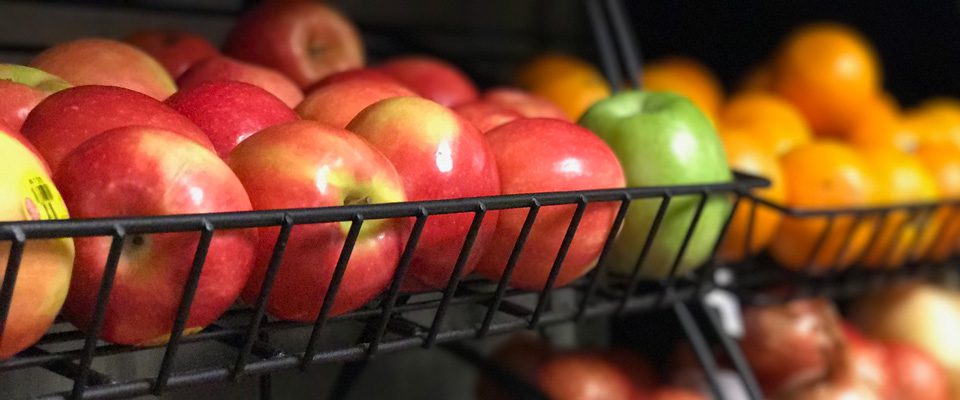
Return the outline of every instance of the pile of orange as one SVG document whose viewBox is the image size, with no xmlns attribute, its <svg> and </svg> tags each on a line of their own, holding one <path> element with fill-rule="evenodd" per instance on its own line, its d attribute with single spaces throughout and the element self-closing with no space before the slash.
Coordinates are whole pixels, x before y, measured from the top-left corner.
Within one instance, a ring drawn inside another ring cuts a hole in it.
<svg viewBox="0 0 960 400">
<path fill-rule="evenodd" d="M 533 59 L 521 66 L 517 74 L 515 84 L 537 95 L 543 96 L 558 105 L 571 120 L 576 121 L 594 103 L 611 95 L 611 88 L 601 72 L 591 63 L 573 56 L 562 54 L 544 54 Z"/>
<path fill-rule="evenodd" d="M 889 267 L 920 258 L 942 259 L 957 250 L 960 233 L 960 214 L 949 208 L 867 213 L 828 217 L 826 210 L 880 207 L 960 198 L 960 101 L 940 97 L 905 111 L 881 86 L 881 67 L 875 51 L 864 37 L 847 26 L 823 22 L 799 28 L 785 38 L 770 59 L 751 69 L 737 91 L 725 100 L 722 87 L 707 67 L 691 58 L 673 57 L 647 64 L 644 74 L 645 89 L 674 91 L 691 98 L 716 125 L 733 169 L 769 178 L 771 186 L 753 193 L 765 202 L 740 201 L 718 254 L 723 259 L 734 261 L 766 249 L 782 266 L 814 273 L 858 263 L 872 267 Z M 822 213 L 788 218 L 769 204 Z"/>
</svg>

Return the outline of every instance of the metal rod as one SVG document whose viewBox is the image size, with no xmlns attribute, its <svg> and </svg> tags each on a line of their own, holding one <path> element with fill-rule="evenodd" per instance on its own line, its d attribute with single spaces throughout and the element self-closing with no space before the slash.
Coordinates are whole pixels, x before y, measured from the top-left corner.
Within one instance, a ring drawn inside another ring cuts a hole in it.
<svg viewBox="0 0 960 400">
<path fill-rule="evenodd" d="M 3 281 L 0 287 L 0 343 L 2 343 L 7 319 L 12 303 L 13 296 L 26 241 L 26 235 L 18 228 L 13 226 L 12 233 L 14 237 L 9 253 Z"/>
<path fill-rule="evenodd" d="M 508 288 L 510 279 L 518 261 L 523 248 L 537 217 L 539 210 L 539 205 L 533 205 L 529 210 L 519 233 L 513 249 L 509 257 L 499 280 L 497 288 L 492 301 L 491 301 L 477 334 L 477 338 L 481 338 L 487 335 L 490 326 L 503 300 L 504 294 Z"/>
<path fill-rule="evenodd" d="M 724 400 L 725 398 L 716 379 L 718 375 L 719 369 L 710 349 L 709 345 L 698 326 L 688 308 L 683 302 L 675 302 L 672 308 L 686 335 L 704 372 L 705 377 L 712 393 L 715 399 Z"/>
<path fill-rule="evenodd" d="M 634 89 L 642 89 L 642 66 L 640 62 L 640 50 L 638 42 L 635 38 L 635 34 L 632 30 L 627 18 L 626 12 L 623 8 L 622 0 L 606 0 L 607 12 L 611 26 L 619 47 L 622 65 L 627 79 Z"/>
<path fill-rule="evenodd" d="M 625 196 L 621 203 L 615 218 L 612 224 L 611 229 L 606 238 L 595 268 L 586 292 L 582 298 L 579 305 L 577 314 L 575 318 L 578 321 L 582 320 L 588 305 L 593 299 L 601 283 L 606 278 L 606 272 L 609 267 L 607 260 L 608 255 L 612 248 L 618 236 L 625 218 L 627 214 L 631 201 L 629 197 Z"/>
<path fill-rule="evenodd" d="M 670 204 L 672 196 L 668 193 L 662 199 L 656 215 L 649 230 L 643 247 L 634 267 L 628 284 L 624 293 L 621 297 L 619 306 L 621 310 L 618 314 L 622 314 L 626 307 L 627 303 L 640 282 L 641 275 L 640 273 L 644 266 L 645 261 L 656 237 L 665 214 Z"/>
<path fill-rule="evenodd" d="M 529 327 L 532 329 L 537 327 L 541 315 L 551 297 L 551 293 L 563 264 L 564 260 L 578 228 L 583 215 L 588 204 L 585 198 L 577 205 L 565 234 L 555 257 L 554 263 L 549 273 L 543 288 L 538 297 L 538 301 L 531 317 Z"/>
</svg>

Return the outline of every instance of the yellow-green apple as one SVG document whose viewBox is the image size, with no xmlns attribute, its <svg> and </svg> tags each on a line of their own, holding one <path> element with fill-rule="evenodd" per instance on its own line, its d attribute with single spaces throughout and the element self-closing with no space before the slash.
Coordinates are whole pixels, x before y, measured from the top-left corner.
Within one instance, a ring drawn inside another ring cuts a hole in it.
<svg viewBox="0 0 960 400">
<path fill-rule="evenodd" d="M 54 321 L 65 299 L 69 285 L 74 257 L 74 243 L 69 237 L 60 239 L 28 240 L 24 249 L 9 311 L 3 332 L 0 336 L 0 359 L 5 359 L 30 346 L 40 339 Z M 61 196 L 52 182 L 42 161 L 27 148 L 0 128 L 0 159 L 4 159 L 4 167 L 0 173 L 0 220 L 7 221 L 60 219 L 69 217 Z M 3 241 L 0 247 L 0 282 L 4 277 L 11 247 L 11 241 Z"/>
<path fill-rule="evenodd" d="M 39 151 L 55 174 L 62 159 L 79 145 L 107 130 L 120 127 L 136 125 L 150 126 L 165 129 L 179 134 L 213 150 L 213 146 L 203 131 L 187 118 L 160 102 L 148 96 L 120 87 L 90 85 L 70 88 L 51 95 L 35 107 L 23 124 L 22 132 Z"/>
<path fill-rule="evenodd" d="M 523 117 L 518 113 L 505 107 L 480 100 L 466 103 L 451 107 L 454 111 L 477 127 L 481 132 L 485 133 L 497 127 Z"/>
<path fill-rule="evenodd" d="M 331 75 L 321 80 L 296 108 L 297 113 L 304 119 L 312 120 L 340 128 L 344 127 L 361 111 L 369 105 L 388 98 L 404 96 L 416 96 L 416 94 L 393 79 L 374 70 L 356 69 Z"/>
<path fill-rule="evenodd" d="M 134 45 L 152 56 L 161 64 L 175 80 L 194 64 L 204 59 L 220 55 L 219 51 L 206 39 L 198 35 L 188 32 L 169 29 L 149 29 L 136 32 L 125 38 L 125 42 Z"/>
<path fill-rule="evenodd" d="M 351 22 L 330 6 L 317 2 L 265 2 L 242 16 L 228 36 L 224 50 L 226 54 L 242 60 L 271 67 L 285 74 L 304 88 L 332 73 L 362 67 L 364 63 L 364 49 L 359 35 Z"/>
<path fill-rule="evenodd" d="M 530 93 L 517 88 L 505 87 L 498 87 L 486 91 L 481 98 L 484 101 L 501 106 L 516 112 L 525 117 L 532 118 L 552 118 L 570 121 L 569 117 L 555 104 L 547 98 Z"/>
<path fill-rule="evenodd" d="M 391 59 L 380 65 L 379 70 L 393 77 L 424 98 L 430 99 L 446 106 L 451 106 L 477 100 L 478 92 L 474 83 L 462 71 L 452 64 L 435 58 L 422 56 L 411 56 Z"/>
<path fill-rule="evenodd" d="M 346 128 L 364 138 L 389 159 L 402 177 L 405 191 L 410 200 L 415 201 L 497 195 L 500 191 L 500 182 L 494 157 L 482 135 L 475 127 L 451 110 L 433 101 L 417 97 L 399 97 L 380 101 L 363 110 Z M 474 215 L 467 213 L 432 216 L 426 223 L 403 284 L 404 290 L 419 290 L 443 288 L 449 280 Z M 480 226 L 472 252 L 463 268 L 462 277 L 472 271 L 490 240 L 496 226 L 497 213 L 488 213 Z"/>
<path fill-rule="evenodd" d="M 225 157 L 239 143 L 251 135 L 270 126 L 299 119 L 297 114 L 274 95 L 256 86 L 236 81 L 209 81 L 187 89 L 182 89 L 166 100 L 165 104 L 187 117 L 205 132 L 219 155 Z"/>
<path fill-rule="evenodd" d="M 228 80 L 245 82 L 259 87 L 269 92 L 279 98 L 289 107 L 293 108 L 303 100 L 303 93 L 295 83 L 282 74 L 269 68 L 236 60 L 228 57 L 219 56 L 206 59 L 197 63 L 178 78 L 179 89 L 188 89 L 208 81 Z"/>
<path fill-rule="evenodd" d="M 710 121 L 692 102 L 680 95 L 664 92 L 625 91 L 598 102 L 581 117 L 579 123 L 594 132 L 613 148 L 624 167 L 629 186 L 659 186 L 729 182 L 733 177 L 727 165 L 723 147 Z M 698 195 L 673 196 L 669 203 L 648 254 L 640 267 L 640 275 L 650 278 L 662 278 L 670 273 L 685 237 L 692 224 L 700 199 Z M 629 275 L 638 264 L 641 252 L 661 203 L 660 198 L 636 199 L 631 206 L 619 238 L 611 253 L 611 264 L 613 271 Z M 707 200 L 682 259 L 677 266 L 676 274 L 683 274 L 703 264 L 712 253 L 731 208 L 730 199 L 722 194 L 712 194 Z"/>
<path fill-rule="evenodd" d="M 58 77 L 40 70 L 26 66 L 11 64 L 0 64 L 0 125 L 17 130 L 21 129 L 23 122 L 29 113 L 38 103 L 51 94 L 71 86 L 70 84 Z"/>
<path fill-rule="evenodd" d="M 63 160 L 54 178 L 73 217 L 86 218 L 169 215 L 245 211 L 251 210 L 250 201 L 241 183 L 225 163 L 210 150 L 176 133 L 153 127 L 128 126 L 107 131 L 81 144 Z M 169 337 L 200 239 L 199 231 L 128 236 L 123 245 L 100 336 L 103 340 L 126 345 L 152 345 L 164 343 Z M 257 240 L 256 229 L 216 230 L 210 241 L 196 293 L 184 330 L 185 334 L 194 333 L 216 320 L 237 298 L 251 272 Z M 86 331 L 90 326 L 111 243 L 110 237 L 76 238 L 76 259 L 64 313 L 70 322 Z"/>
<path fill-rule="evenodd" d="M 556 119 L 536 118 L 522 118 L 489 131 L 485 136 L 496 158 L 500 174 L 503 194 L 567 191 L 615 188 L 625 186 L 624 173 L 613 151 L 601 140 L 591 132 L 574 124 Z M 510 279 L 511 286 L 522 289 L 542 290 L 574 212 L 576 205 L 546 206 L 540 210 Z M 605 240 L 610 232 L 619 203 L 592 203 L 586 207 L 572 243 L 568 250 L 555 284 L 559 286 L 567 284 L 594 268 Z M 526 209 L 501 210 L 495 234 L 479 265 L 478 273 L 492 280 L 500 280 L 527 214 Z"/>
<path fill-rule="evenodd" d="M 173 79 L 160 63 L 148 54 L 131 45 L 115 40 L 95 38 L 85 38 L 59 44 L 48 49 L 39 54 L 30 62 L 30 66 L 58 76 L 74 85 L 98 85 L 117 86 L 133 90 L 162 101 L 177 90 Z"/>
<path fill-rule="evenodd" d="M 405 200 L 402 183 L 395 169 L 383 155 L 352 133 L 312 121 L 294 121 L 273 126 L 257 133 L 238 145 L 226 159 L 249 193 L 254 208 L 259 210 L 335 206 L 374 203 L 400 202 Z M 291 232 L 268 302 L 268 312 L 282 319 L 298 321 L 312 321 L 318 316 L 348 231 L 350 223 L 333 223 L 296 225 Z M 360 307 L 382 292 L 392 279 L 410 225 L 404 220 L 364 220 L 331 310 L 331 315 L 337 315 Z M 280 228 L 261 228 L 254 271 L 242 295 L 245 302 L 253 303 L 257 298 Z"/>
</svg>

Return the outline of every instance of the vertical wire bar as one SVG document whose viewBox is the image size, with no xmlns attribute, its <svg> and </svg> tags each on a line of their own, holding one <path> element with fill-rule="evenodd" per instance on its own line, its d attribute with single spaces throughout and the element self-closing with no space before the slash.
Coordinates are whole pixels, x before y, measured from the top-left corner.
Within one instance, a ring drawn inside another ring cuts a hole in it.
<svg viewBox="0 0 960 400">
<path fill-rule="evenodd" d="M 725 398 L 716 379 L 718 375 L 719 369 L 708 344 L 702 332 L 696 323 L 688 307 L 683 302 L 675 302 L 673 305 L 673 310 L 687 336 L 691 344 L 701 366 L 704 370 L 704 374 L 714 398 L 723 400 Z"/>
<path fill-rule="evenodd" d="M 701 296 L 700 303 L 712 328 L 718 335 L 719 341 L 725 352 L 729 357 L 737 374 L 743 383 L 749 398 L 753 400 L 764 400 L 762 391 L 756 378 L 739 345 L 724 331 L 723 326 L 714 309 Z"/>
<path fill-rule="evenodd" d="M 597 264 L 588 286 L 587 290 L 581 299 L 575 320 L 580 321 L 584 318 L 587 307 L 598 289 L 601 281 L 606 278 L 606 271 L 608 267 L 606 260 L 617 238 L 631 202 L 631 198 L 628 194 L 624 194 L 620 206 L 600 254 L 597 260 Z"/>
<path fill-rule="evenodd" d="M 879 213 L 878 218 L 879 218 L 877 226 L 860 255 L 853 261 L 861 263 L 876 245 L 879 240 L 880 235 L 888 221 L 889 210 L 884 210 Z"/>
<path fill-rule="evenodd" d="M 814 245 L 804 264 L 803 271 L 805 276 L 809 276 L 812 272 L 818 257 L 823 248 L 827 238 L 830 234 L 833 228 L 835 216 L 833 214 L 826 216 L 827 220 L 823 230 L 814 243 Z"/>
<path fill-rule="evenodd" d="M 895 251 L 899 245 L 900 241 L 907 230 L 920 211 L 918 208 L 910 211 L 904 219 L 900 223 L 895 231 L 890 244 L 884 251 L 881 261 L 892 260 Z M 892 268 L 899 267 L 903 265 L 881 265 L 880 266 L 885 272 L 886 282 L 889 286 L 895 280 L 896 276 L 894 272 L 889 269 Z M 917 231 L 914 238 L 920 237 L 921 232 Z M 909 251 L 909 247 L 905 249 Z"/>
<path fill-rule="evenodd" d="M 612 28 L 618 43 L 623 67 L 626 75 L 632 86 L 637 89 L 642 88 L 642 82 L 639 46 L 635 39 L 635 35 L 630 26 L 626 17 L 626 13 L 620 0 L 607 0 L 606 3 L 609 20 L 612 24 Z"/>
<path fill-rule="evenodd" d="M 350 259 L 352 252 L 360 233 L 364 219 L 361 214 L 357 214 L 353 218 L 342 248 L 339 257 L 319 311 L 312 330 L 301 361 L 300 369 L 305 371 L 312 361 L 318 349 L 320 334 L 334 305 L 337 293 Z"/>
<path fill-rule="evenodd" d="M 669 290 L 660 291 L 657 303 L 661 305 L 666 301 L 667 295 L 673 293 L 673 286 L 676 280 L 676 273 L 682 261 L 694 233 L 695 232 L 708 198 L 710 194 L 703 192 L 700 196 L 699 200 L 688 229 L 678 250 L 677 255 L 662 287 Z"/>
<path fill-rule="evenodd" d="M 492 301 L 488 308 L 477 334 L 477 338 L 482 338 L 488 334 L 490 326 L 502 302 L 511 277 L 530 232 L 534 224 L 541 206 L 539 201 L 534 198 L 534 205 L 529 210 L 519 233 L 513 249 L 508 259 L 503 272 L 499 280 L 497 288 Z"/>
<path fill-rule="evenodd" d="M 960 218 L 957 218 L 957 210 L 956 206 L 949 206 L 945 205 L 944 208 L 949 208 L 949 211 L 946 212 L 944 221 L 937 233 L 932 240 L 930 249 L 927 250 L 931 252 L 936 248 L 936 244 L 941 241 L 950 229 L 950 228 L 956 224 L 960 224 Z M 955 218 L 959 221 L 954 222 Z M 936 213 L 936 208 L 933 212 Z"/>
<path fill-rule="evenodd" d="M 665 214 L 671 202 L 672 195 L 668 192 L 663 195 L 660 205 L 646 237 L 644 245 L 634 267 L 628 284 L 618 306 L 617 313 L 621 315 L 625 312 L 626 306 L 633 293 L 639 284 L 641 275 L 640 274 L 653 243 L 655 237 L 656 237 Z"/>
<path fill-rule="evenodd" d="M 590 26 L 600 54 L 601 62 L 601 66 L 613 92 L 619 91 L 620 85 L 620 81 L 623 76 L 620 70 L 612 38 L 606 28 L 608 24 L 601 7 L 600 0 L 584 0 L 586 11 Z"/>
<path fill-rule="evenodd" d="M 14 239 L 11 244 L 3 281 L 0 287 L 0 344 L 3 340 L 6 322 L 12 303 L 12 299 L 17 278 L 26 242 L 26 237 L 23 231 L 19 228 L 13 228 Z"/>
<path fill-rule="evenodd" d="M 752 247 L 752 241 L 754 233 L 758 203 L 755 199 L 751 199 L 750 206 L 748 213 L 747 230 L 745 234 L 743 253 L 744 260 L 749 260 L 751 268 L 752 266 L 753 254 Z"/>
<path fill-rule="evenodd" d="M 538 297 L 538 301 L 529 323 L 529 328 L 534 329 L 539 323 L 540 318 L 552 294 L 552 291 L 559 273 L 562 268 L 564 260 L 578 228 L 586 207 L 588 203 L 585 197 L 581 195 L 565 235 L 562 240 L 553 264 L 543 288 Z"/>
<path fill-rule="evenodd" d="M 115 225 L 113 235 L 96 300 L 91 321 L 84 342 L 80 363 L 79 371 L 75 379 L 71 394 L 71 399 L 81 399 L 85 390 L 97 344 L 99 334 L 105 319 L 105 315 L 125 238 L 125 232 L 123 228 Z"/>
<path fill-rule="evenodd" d="M 283 255 L 294 225 L 293 218 L 286 213 L 283 217 L 281 225 L 268 266 L 267 266 L 257 299 L 254 304 L 254 311 L 252 315 L 244 337 L 244 342 L 234 364 L 231 377 L 235 382 L 245 371 L 246 365 L 254 345 L 258 338 L 260 326 L 264 318 L 266 308 L 272 287 L 282 261 Z"/>
<path fill-rule="evenodd" d="M 917 226 L 917 232 L 908 247 L 909 251 L 905 262 L 910 263 L 916 260 L 920 257 L 919 251 L 923 249 L 920 248 L 921 241 L 927 228 L 937 209 L 937 206 L 932 206 L 924 209 L 924 212 Z M 932 247 L 935 241 L 929 242 L 929 246 Z"/>
<path fill-rule="evenodd" d="M 444 291 L 431 325 L 428 335 L 425 340 L 423 346 L 427 348 L 431 347 L 436 339 L 444 320 L 446 312 L 462 278 L 462 271 L 468 260 L 486 212 L 486 206 L 480 202 L 464 241 L 459 255 L 447 286 Z"/>
<path fill-rule="evenodd" d="M 419 211 L 405 247 L 401 256 L 396 270 L 382 307 L 382 316 L 378 321 L 369 346 L 367 352 L 368 356 L 374 355 L 378 350 L 381 341 L 385 333 L 398 299 L 404 277 L 408 269 L 415 251 L 429 214 L 422 206 Z"/>
<path fill-rule="evenodd" d="M 184 289 L 170 336 L 156 381 L 152 390 L 153 394 L 158 395 L 162 394 L 171 375 L 183 330 L 188 320 L 192 303 L 196 293 L 207 253 L 214 234 L 214 226 L 204 219 L 203 226 L 194 259 Z"/>
</svg>

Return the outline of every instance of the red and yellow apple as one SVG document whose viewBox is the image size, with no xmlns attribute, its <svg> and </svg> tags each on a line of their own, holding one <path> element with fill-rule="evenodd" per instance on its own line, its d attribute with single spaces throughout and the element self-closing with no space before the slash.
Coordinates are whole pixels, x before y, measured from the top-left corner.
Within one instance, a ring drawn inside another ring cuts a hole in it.
<svg viewBox="0 0 960 400">
<path fill-rule="evenodd" d="M 364 49 L 359 35 L 351 22 L 330 6 L 317 2 L 265 2 L 242 16 L 228 36 L 225 46 L 225 53 L 238 59 L 270 67 L 281 72 L 297 83 L 302 89 L 333 73 L 360 67 L 364 65 Z"/>
<path fill-rule="evenodd" d="M 453 106 L 478 99 L 478 90 L 470 78 L 454 65 L 432 57 L 417 56 L 393 58 L 378 67 L 380 71 L 398 80 L 404 85 L 423 97 L 437 102 L 445 106 Z"/>
<path fill-rule="evenodd" d="M 494 157 L 482 135 L 475 127 L 451 110 L 430 100 L 417 97 L 398 97 L 378 102 L 365 109 L 347 126 L 348 130 L 361 136 L 379 150 L 393 163 L 403 180 L 404 188 L 409 200 L 416 201 L 496 195 L 500 193 L 500 182 Z M 450 278 L 473 218 L 471 213 L 433 215 L 426 223 L 402 286 L 407 290 L 435 289 L 444 287 Z M 488 213 L 485 217 L 461 276 L 465 276 L 473 270 L 490 240 L 496 226 L 497 213 Z"/>
<path fill-rule="evenodd" d="M 369 105 L 388 98 L 403 96 L 416 96 L 416 94 L 388 76 L 372 70 L 350 70 L 329 76 L 315 85 L 302 102 L 295 109 L 302 119 L 312 120 L 340 128 L 344 127 L 361 111 Z"/>
<path fill-rule="evenodd" d="M 163 66 L 148 54 L 131 45 L 115 40 L 95 38 L 85 38 L 59 44 L 48 49 L 39 54 L 30 62 L 30 66 L 58 76 L 74 85 L 97 85 L 118 86 L 139 92 L 159 100 L 163 100 L 175 92 L 177 88 L 172 78 Z"/>
<path fill-rule="evenodd" d="M 590 131 L 571 123 L 555 119 L 525 118 L 501 126 L 487 133 L 486 138 L 495 156 L 500 174 L 502 194 L 511 194 L 600 189 L 623 187 L 625 183 L 624 173 L 613 151 L 600 139 Z M 510 279 L 511 286 L 529 290 L 542 290 L 573 215 L 576 205 L 545 206 L 540 210 Z M 594 267 L 603 245 L 611 229 L 619 204 L 614 202 L 588 204 L 585 210 L 572 243 L 568 250 L 556 280 L 556 286 L 562 286 L 585 274 Z M 492 280 L 500 280 L 528 212 L 523 209 L 501 210 L 494 236 L 478 267 L 478 273 Z"/>
<path fill-rule="evenodd" d="M 127 37 L 124 41 L 139 48 L 152 56 L 161 64 L 175 80 L 192 66 L 201 60 L 219 55 L 219 51 L 206 39 L 198 35 L 189 32 L 167 29 L 147 29 L 135 33 Z"/>
<path fill-rule="evenodd" d="M 282 74 L 270 68 L 244 62 L 221 56 L 209 58 L 197 63 L 178 78 L 178 82 L 181 90 L 191 88 L 208 81 L 228 80 L 245 82 L 259 87 L 269 92 L 279 98 L 289 107 L 293 108 L 303 100 L 303 93 L 295 83 Z"/>
<path fill-rule="evenodd" d="M 332 206 L 405 201 L 403 185 L 395 169 L 383 155 L 352 133 L 312 121 L 293 121 L 268 128 L 255 134 L 238 145 L 227 158 L 228 163 L 243 183 L 249 194 L 254 208 L 260 210 Z M 292 229 L 267 305 L 268 312 L 281 319 L 299 321 L 312 321 L 317 318 L 350 226 L 349 222 L 298 225 Z M 365 220 L 363 224 L 336 296 L 330 315 L 337 315 L 360 307 L 382 292 L 392 279 L 409 227 L 403 220 Z M 276 227 L 261 228 L 254 271 L 243 293 L 243 300 L 252 304 L 257 297 L 280 230 Z"/>
<path fill-rule="evenodd" d="M 505 107 L 480 100 L 453 106 L 452 109 L 464 118 L 470 122 L 482 132 L 485 133 L 497 127 L 523 117 L 521 114 Z"/>
<path fill-rule="evenodd" d="M 26 66 L 11 64 L 0 64 L 0 125 L 19 130 L 30 111 L 41 101 L 49 95 L 70 87 L 69 83 L 58 77 L 40 70 Z"/>
<path fill-rule="evenodd" d="M 244 211 L 251 210 L 250 201 L 240 182 L 225 163 L 210 150 L 176 133 L 152 127 L 128 126 L 107 131 L 81 144 L 61 162 L 55 180 L 72 215 L 81 218 L 168 215 Z M 153 345 L 165 342 L 169 337 L 200 238 L 199 231 L 128 236 L 123 245 L 100 336 L 103 340 L 126 345 Z M 251 271 L 257 239 L 255 229 L 217 230 L 209 245 L 196 293 L 185 327 L 185 334 L 196 332 L 217 319 L 237 298 Z M 70 322 L 84 330 L 90 327 L 111 243 L 111 237 L 85 237 L 76 239 L 77 255 L 64 313 Z"/>
<path fill-rule="evenodd" d="M 177 133 L 213 150 L 213 146 L 205 133 L 188 119 L 157 100 L 131 90 L 118 87 L 89 85 L 63 90 L 48 97 L 35 107 L 23 124 L 22 133 L 37 148 L 55 174 L 63 158 L 79 145 L 107 130 L 120 127 L 138 125 L 160 128 Z"/>
<path fill-rule="evenodd" d="M 209 81 L 187 89 L 182 89 L 166 100 L 165 104 L 187 117 L 205 132 L 221 157 L 224 157 L 239 143 L 251 135 L 270 126 L 299 119 L 296 113 L 275 96 L 256 86 L 236 81 Z"/>
<path fill-rule="evenodd" d="M 5 359 L 30 346 L 40 339 L 53 322 L 63 303 L 69 287 L 74 255 L 74 243 L 69 237 L 60 239 L 28 240 L 24 249 L 9 311 L 3 332 L 0 336 L 0 360 Z M 7 221 L 60 219 L 69 217 L 66 208 L 43 163 L 38 157 L 16 139 L 0 130 L 0 159 L 4 159 L 4 167 L 0 175 L 0 220 Z M 0 245 L 0 281 L 3 281 L 12 243 L 4 240 Z"/>
<path fill-rule="evenodd" d="M 553 118 L 567 121 L 571 121 L 562 109 L 547 98 L 527 92 L 518 88 L 504 87 L 498 87 L 486 91 L 481 98 L 483 101 L 509 109 L 529 118 Z"/>
</svg>

